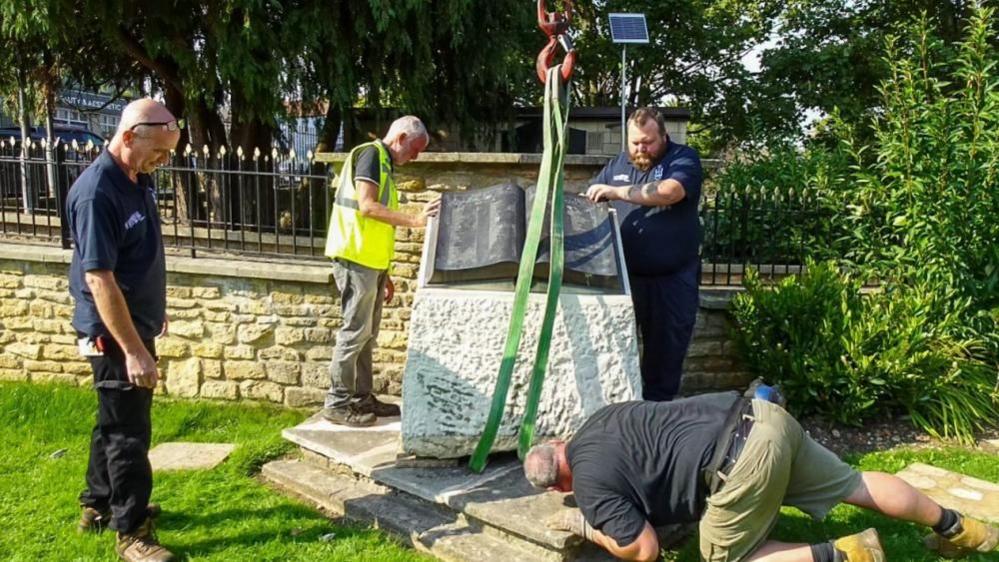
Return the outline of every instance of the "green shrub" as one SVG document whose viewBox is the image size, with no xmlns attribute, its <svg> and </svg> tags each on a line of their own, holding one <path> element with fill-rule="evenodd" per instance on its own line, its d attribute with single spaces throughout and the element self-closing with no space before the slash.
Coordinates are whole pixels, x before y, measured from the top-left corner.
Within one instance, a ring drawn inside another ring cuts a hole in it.
<svg viewBox="0 0 999 562">
<path fill-rule="evenodd" d="M 999 392 L 996 388 L 995 369 L 981 359 L 983 341 L 954 337 L 965 311 L 951 294 L 941 294 L 922 286 L 900 286 L 862 296 L 860 280 L 840 272 L 834 262 L 809 263 L 801 277 L 788 277 L 775 286 L 764 285 L 751 269 L 745 280 L 747 291 L 736 297 L 731 308 L 737 324 L 736 341 L 751 370 L 784 387 L 791 410 L 799 414 L 816 414 L 843 423 L 855 425 L 882 414 L 906 412 L 918 426 L 937 435 L 968 440 L 972 433 L 999 419 Z"/>
</svg>

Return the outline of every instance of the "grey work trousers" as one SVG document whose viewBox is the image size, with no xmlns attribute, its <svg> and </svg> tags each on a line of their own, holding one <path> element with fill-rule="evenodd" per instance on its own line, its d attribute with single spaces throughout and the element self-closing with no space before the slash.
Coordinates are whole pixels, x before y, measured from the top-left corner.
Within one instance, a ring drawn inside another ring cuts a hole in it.
<svg viewBox="0 0 999 562">
<path fill-rule="evenodd" d="M 373 365 L 373 350 L 377 337 L 381 318 L 384 292 L 388 277 L 386 271 L 372 269 L 346 260 L 336 259 L 333 263 L 333 276 L 341 295 L 342 325 L 337 334 L 330 367 L 331 385 L 323 405 L 328 408 L 338 408 L 360 401 L 372 393 Z"/>
</svg>

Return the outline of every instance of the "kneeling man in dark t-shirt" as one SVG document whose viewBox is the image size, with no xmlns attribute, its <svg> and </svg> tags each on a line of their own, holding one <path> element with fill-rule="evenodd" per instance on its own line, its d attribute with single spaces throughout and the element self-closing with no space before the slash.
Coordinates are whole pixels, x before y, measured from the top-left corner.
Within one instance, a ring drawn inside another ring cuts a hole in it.
<svg viewBox="0 0 999 562">
<path fill-rule="evenodd" d="M 992 552 L 999 542 L 999 529 L 942 507 L 901 479 L 884 473 L 858 472 L 809 437 L 794 418 L 776 403 L 742 398 L 735 393 L 715 393 L 669 402 L 630 402 L 606 406 L 587 420 L 570 442 L 552 441 L 533 447 L 524 460 L 525 477 L 536 487 L 574 493 L 578 509 L 564 509 L 547 521 L 549 527 L 579 534 L 625 560 L 657 560 L 660 548 L 654 526 L 699 522 L 700 557 L 706 561 L 783 560 L 814 562 L 883 562 L 884 554 L 875 529 L 816 545 L 782 543 L 766 539 L 776 523 L 781 505 L 795 506 L 818 520 L 840 501 L 877 511 L 885 515 L 930 526 L 935 532 L 924 541 L 929 548 L 952 558 L 979 552 Z"/>
</svg>

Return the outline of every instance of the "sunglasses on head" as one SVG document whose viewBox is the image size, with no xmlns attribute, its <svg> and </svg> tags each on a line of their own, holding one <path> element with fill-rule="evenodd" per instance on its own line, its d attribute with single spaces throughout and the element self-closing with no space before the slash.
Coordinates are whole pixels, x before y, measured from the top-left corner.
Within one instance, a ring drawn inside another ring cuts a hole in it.
<svg viewBox="0 0 999 562">
<path fill-rule="evenodd" d="M 137 127 L 141 126 L 160 127 L 164 130 L 171 132 L 184 129 L 186 124 L 185 119 L 177 119 L 166 122 L 142 122 L 131 125 L 128 130 L 132 131 Z"/>
</svg>

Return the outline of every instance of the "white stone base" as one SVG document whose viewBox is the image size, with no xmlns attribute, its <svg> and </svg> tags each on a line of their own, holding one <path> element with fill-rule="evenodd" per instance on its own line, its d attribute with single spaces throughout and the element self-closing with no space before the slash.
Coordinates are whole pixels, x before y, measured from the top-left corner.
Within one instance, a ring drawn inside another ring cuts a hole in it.
<svg viewBox="0 0 999 562">
<path fill-rule="evenodd" d="M 406 453 L 427 457 L 450 458 L 472 454 L 486 423 L 508 328 L 514 294 L 506 292 L 455 290 L 430 288 L 417 291 L 411 317 L 407 361 L 403 377 L 402 447 Z M 536 439 L 569 438 L 590 415 L 606 404 L 641 399 L 641 386 L 633 305 L 629 295 L 592 295 L 564 293 L 560 298 L 546 376 L 537 416 Z M 516 450 L 516 434 L 522 417 L 543 314 L 544 294 L 531 294 L 522 341 L 494 451 Z"/>
</svg>

